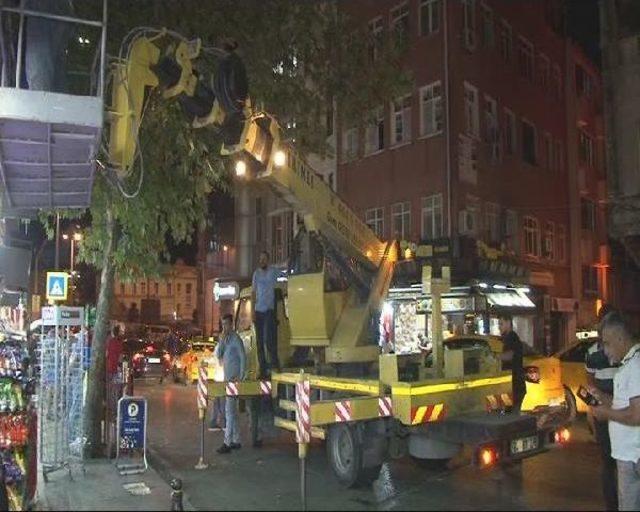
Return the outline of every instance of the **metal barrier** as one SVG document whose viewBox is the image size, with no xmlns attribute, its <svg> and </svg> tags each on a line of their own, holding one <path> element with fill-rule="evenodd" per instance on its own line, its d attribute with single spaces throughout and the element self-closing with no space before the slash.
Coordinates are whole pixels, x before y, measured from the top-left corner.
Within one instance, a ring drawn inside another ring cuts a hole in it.
<svg viewBox="0 0 640 512">
<path fill-rule="evenodd" d="M 79 464 L 84 471 L 83 456 L 85 442 L 83 421 L 85 401 L 84 384 L 86 373 L 84 362 L 84 346 L 86 341 L 83 335 L 75 336 L 69 331 L 72 325 L 82 325 L 82 308 L 65 308 L 57 307 L 43 309 L 51 310 L 53 316 L 49 322 L 43 324 L 54 327 L 43 334 L 38 342 L 40 379 L 38 390 L 39 425 L 38 432 L 38 459 L 46 482 L 48 473 L 64 468 L 68 469 L 70 474 L 74 463 Z M 70 312 L 74 313 L 74 318 L 61 318 Z"/>
</svg>

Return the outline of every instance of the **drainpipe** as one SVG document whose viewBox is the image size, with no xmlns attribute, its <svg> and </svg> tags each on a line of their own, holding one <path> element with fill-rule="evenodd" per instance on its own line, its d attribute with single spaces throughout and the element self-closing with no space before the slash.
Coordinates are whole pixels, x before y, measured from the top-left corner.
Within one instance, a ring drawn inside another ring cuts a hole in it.
<svg viewBox="0 0 640 512">
<path fill-rule="evenodd" d="M 450 117 L 449 72 L 448 32 L 448 0 L 443 0 L 443 32 L 444 42 L 443 47 L 444 75 L 445 109 L 446 114 L 445 133 L 446 157 L 447 191 L 447 234 L 451 244 L 452 232 L 452 185 L 450 145 L 451 130 L 450 125 L 451 115 Z"/>
</svg>

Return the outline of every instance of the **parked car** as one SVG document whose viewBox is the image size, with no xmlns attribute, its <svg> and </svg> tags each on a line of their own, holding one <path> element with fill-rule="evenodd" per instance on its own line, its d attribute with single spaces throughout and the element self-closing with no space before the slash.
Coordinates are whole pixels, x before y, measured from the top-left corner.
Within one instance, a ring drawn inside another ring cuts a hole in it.
<svg viewBox="0 0 640 512">
<path fill-rule="evenodd" d="M 126 338 L 123 343 L 123 352 L 126 359 L 128 360 L 131 367 L 134 378 L 140 378 L 145 376 L 148 368 L 147 364 L 147 360 L 145 356 L 145 350 L 146 344 L 141 338 Z"/>
<path fill-rule="evenodd" d="M 213 338 L 205 338 L 201 336 L 197 336 L 190 339 L 188 343 L 187 350 L 175 359 L 173 363 L 173 374 L 174 382 L 184 382 L 182 383 L 195 382 L 198 380 L 199 370 L 202 360 L 207 363 L 207 376 L 208 380 L 223 380 L 222 368 L 214 353 L 216 343 Z"/>
<path fill-rule="evenodd" d="M 589 348 L 596 340 L 596 337 L 577 340 L 566 348 L 558 352 L 557 356 L 561 363 L 564 384 L 568 386 L 575 397 L 578 387 L 587 385 L 585 365 L 586 354 Z M 588 406 L 581 400 L 577 400 L 577 411 L 583 413 L 588 413 Z"/>
<path fill-rule="evenodd" d="M 155 342 L 139 338 L 129 338 L 123 343 L 124 353 L 128 356 L 132 366 L 134 378 L 147 377 L 159 377 L 160 383 L 162 383 L 164 379 L 169 373 L 171 369 L 171 359 L 169 354 L 165 347 L 163 342 Z"/>
<path fill-rule="evenodd" d="M 522 407 L 522 411 L 534 413 L 545 421 L 550 420 L 556 417 L 565 421 L 574 421 L 576 413 L 576 401 L 569 388 L 563 384 L 561 364 L 559 358 L 554 356 L 549 357 L 539 354 L 527 344 L 523 343 L 524 348 L 523 361 L 527 391 Z M 445 344 L 464 339 L 482 341 L 488 344 L 494 353 L 501 353 L 503 345 L 499 337 L 487 335 L 470 335 L 466 336 L 455 336 L 445 340 Z"/>
</svg>

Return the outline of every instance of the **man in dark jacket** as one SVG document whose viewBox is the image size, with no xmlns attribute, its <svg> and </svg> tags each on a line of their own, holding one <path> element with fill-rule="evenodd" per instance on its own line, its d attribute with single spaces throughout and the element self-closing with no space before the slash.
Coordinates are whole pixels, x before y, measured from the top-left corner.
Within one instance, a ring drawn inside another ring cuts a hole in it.
<svg viewBox="0 0 640 512">
<path fill-rule="evenodd" d="M 512 389 L 513 403 L 512 412 L 519 413 L 526 394 L 526 385 L 523 364 L 523 346 L 520 339 L 513 329 L 513 321 L 511 315 L 505 313 L 499 316 L 499 327 L 502 338 L 503 346 L 503 351 L 501 355 L 501 359 L 503 363 L 503 369 L 512 371 Z"/>
</svg>

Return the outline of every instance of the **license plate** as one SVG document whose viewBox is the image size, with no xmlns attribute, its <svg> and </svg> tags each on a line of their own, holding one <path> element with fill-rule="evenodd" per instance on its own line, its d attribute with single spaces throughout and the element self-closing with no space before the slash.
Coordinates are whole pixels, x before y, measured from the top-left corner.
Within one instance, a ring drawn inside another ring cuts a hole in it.
<svg viewBox="0 0 640 512">
<path fill-rule="evenodd" d="M 152 358 L 148 358 L 148 362 L 151 363 L 160 363 L 160 358 L 158 358 L 150 357 Z"/>
<path fill-rule="evenodd" d="M 514 455 L 523 453 L 531 451 L 538 449 L 539 443 L 538 436 L 528 436 L 530 437 L 519 438 L 511 441 L 511 454 Z"/>
</svg>

